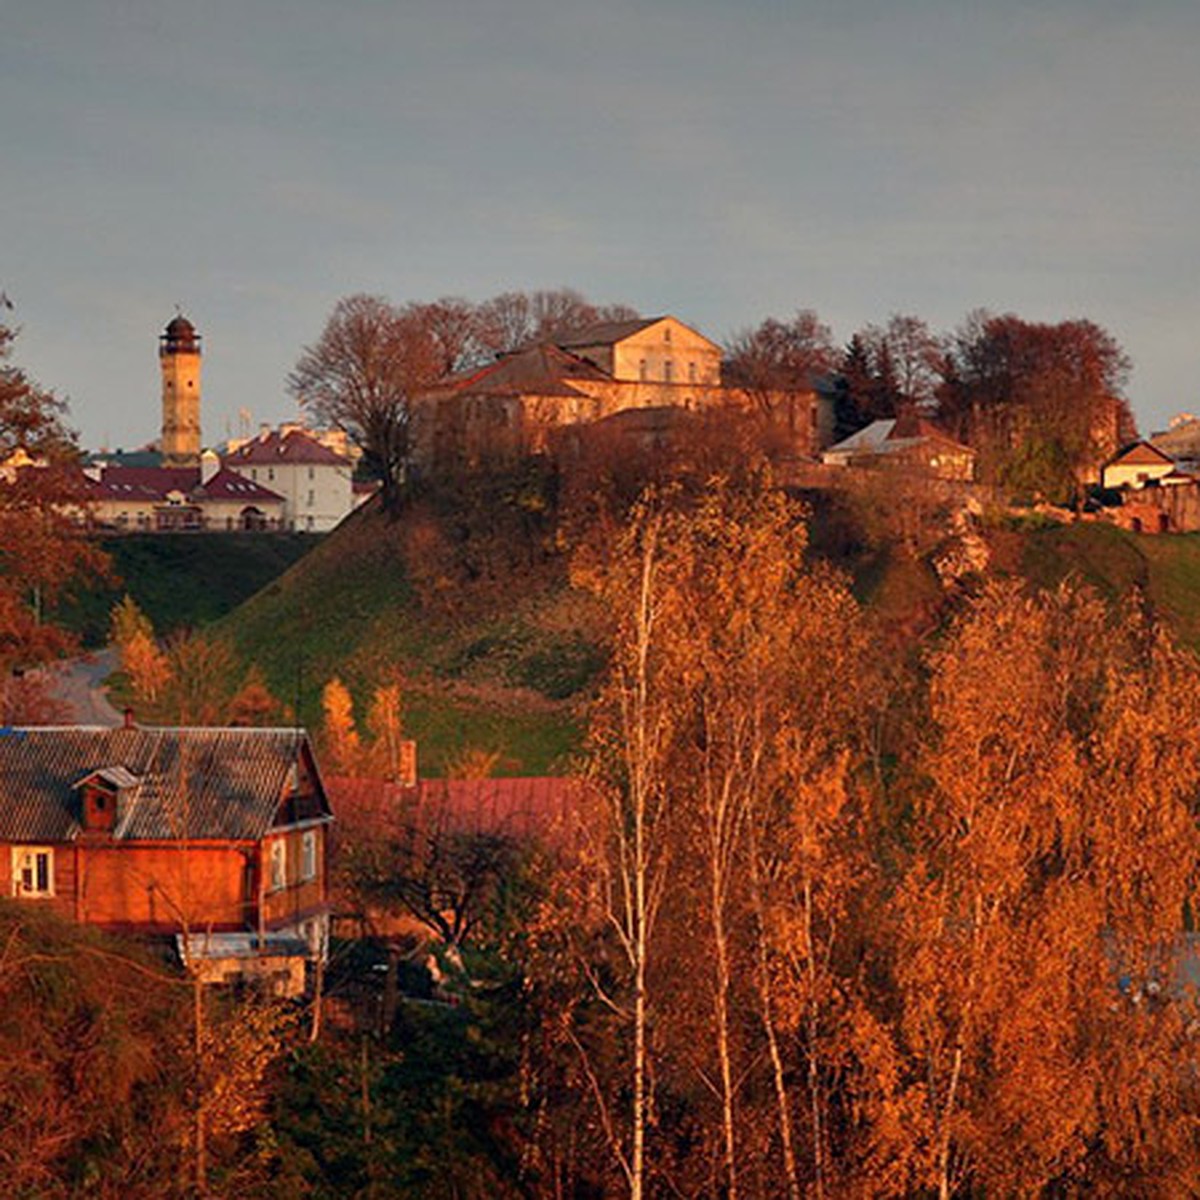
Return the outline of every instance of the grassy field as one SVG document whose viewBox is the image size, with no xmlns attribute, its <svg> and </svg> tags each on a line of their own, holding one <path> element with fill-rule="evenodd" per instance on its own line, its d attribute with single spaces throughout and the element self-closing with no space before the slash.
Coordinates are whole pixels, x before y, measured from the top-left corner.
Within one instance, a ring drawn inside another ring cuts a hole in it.
<svg viewBox="0 0 1200 1200">
<path fill-rule="evenodd" d="M 351 690 L 361 724 L 374 686 L 398 676 L 403 689 L 405 731 L 418 741 L 423 773 L 439 774 L 468 746 L 499 755 L 498 770 L 506 774 L 543 774 L 562 768 L 579 743 L 577 694 L 600 666 L 596 651 L 581 632 L 587 613 L 571 611 L 575 602 L 556 588 L 529 587 L 501 608 L 452 617 L 422 610 L 407 576 L 402 549 L 403 525 L 371 512 L 353 517 L 333 536 L 212 628 L 232 641 L 243 660 L 257 662 L 273 692 L 312 726 L 321 721 L 320 696 L 325 683 L 336 674 Z"/>
<path fill-rule="evenodd" d="M 603 621 L 590 600 L 569 588 L 559 567 L 514 577 L 505 588 L 476 595 L 466 604 L 424 603 L 406 569 L 405 523 L 371 512 L 356 514 L 327 539 L 217 535 L 203 538 L 124 538 L 111 544 L 126 587 L 163 633 L 182 626 L 200 626 L 231 641 L 241 660 L 258 665 L 273 693 L 311 727 L 321 723 L 320 691 L 333 675 L 350 688 L 361 725 L 375 685 L 400 680 L 406 732 L 418 741 L 422 774 L 440 775 L 468 748 L 494 753 L 503 774 L 539 774 L 565 770 L 580 744 L 583 705 L 604 662 L 599 648 Z M 1200 651 L 1200 536 L 1141 537 L 1101 524 L 992 529 L 995 569 L 1049 589 L 1067 578 L 1084 583 L 1115 604 L 1137 589 L 1185 643 Z M 857 548 L 829 557 L 850 572 L 859 601 L 871 611 L 881 636 L 880 654 L 890 654 L 936 628 L 945 615 L 945 598 L 930 567 L 901 553 Z M 91 627 L 103 632 L 109 606 L 124 587 L 92 597 Z"/>
<path fill-rule="evenodd" d="M 1110 602 L 1119 602 L 1138 589 L 1155 614 L 1173 630 L 1181 642 L 1200 652 L 1200 534 L 1153 536 L 1133 534 L 1107 525 L 1089 523 L 1033 531 L 1024 535 L 1021 571 L 1038 586 L 1051 587 L 1068 578 L 1088 585 Z"/>
<path fill-rule="evenodd" d="M 300 534 L 213 533 L 200 535 L 129 535 L 106 539 L 100 544 L 112 560 L 116 581 L 93 589 L 62 609 L 61 618 L 93 648 L 107 641 L 109 615 L 114 604 L 126 593 L 131 595 L 162 637 L 178 629 L 203 627 L 229 613 L 319 544 L 319 536 Z"/>
</svg>

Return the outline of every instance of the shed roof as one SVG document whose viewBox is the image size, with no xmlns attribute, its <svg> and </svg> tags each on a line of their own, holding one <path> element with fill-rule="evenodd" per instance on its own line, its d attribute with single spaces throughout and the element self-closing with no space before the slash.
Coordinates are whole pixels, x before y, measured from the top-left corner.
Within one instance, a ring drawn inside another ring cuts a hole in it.
<svg viewBox="0 0 1200 1200">
<path fill-rule="evenodd" d="M 585 784 L 575 777 L 516 777 L 467 780 L 424 779 L 411 788 L 386 780 L 337 776 L 326 779 L 328 791 L 347 828 L 372 829 L 383 835 L 403 827 L 417 827 L 433 832 L 504 836 L 522 839 L 534 838 L 554 845 L 570 839 L 574 829 L 574 815 L 583 801 Z"/>
<path fill-rule="evenodd" d="M 126 840 L 259 840 L 272 827 L 307 739 L 302 729 L 91 727 L 0 728 L 0 840 L 26 843 L 71 841 L 81 832 L 77 787 L 89 774 L 119 770 L 136 779 L 112 836 Z M 330 815 L 323 793 L 317 797 L 320 815 Z"/>
</svg>

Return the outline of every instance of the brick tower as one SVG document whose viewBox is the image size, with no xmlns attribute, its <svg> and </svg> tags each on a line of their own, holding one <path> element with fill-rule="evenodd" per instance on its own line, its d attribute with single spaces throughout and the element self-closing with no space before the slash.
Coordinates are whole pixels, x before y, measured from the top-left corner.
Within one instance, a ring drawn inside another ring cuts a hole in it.
<svg viewBox="0 0 1200 1200">
<path fill-rule="evenodd" d="M 201 438 L 200 427 L 200 384 L 201 362 L 200 338 L 191 322 L 180 314 L 170 321 L 160 339 L 159 351 L 162 383 L 162 432 L 161 439 L 162 465 L 170 467 L 198 466 L 200 461 Z"/>
</svg>

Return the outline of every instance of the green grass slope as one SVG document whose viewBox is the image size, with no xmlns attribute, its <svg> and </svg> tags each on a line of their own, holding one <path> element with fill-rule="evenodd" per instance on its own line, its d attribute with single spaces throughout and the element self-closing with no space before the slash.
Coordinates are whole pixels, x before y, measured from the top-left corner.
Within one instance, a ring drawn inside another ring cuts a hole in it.
<svg viewBox="0 0 1200 1200">
<path fill-rule="evenodd" d="M 582 702 L 601 667 L 600 622 L 588 599 L 568 588 L 561 568 L 515 576 L 505 588 L 474 592 L 461 604 L 428 603 L 428 580 L 439 568 L 405 546 L 406 517 L 391 521 L 374 511 L 357 515 L 213 627 L 232 641 L 243 660 L 259 664 L 272 691 L 312 727 L 321 724 L 320 689 L 335 674 L 351 688 L 361 728 L 373 686 L 397 677 L 402 682 L 405 731 L 418 741 L 422 774 L 442 774 L 468 747 L 496 753 L 499 773 L 520 774 L 562 771 L 579 744 Z M 996 572 L 1020 575 L 1039 587 L 1053 587 L 1066 578 L 1084 583 L 1115 604 L 1137 587 L 1184 642 L 1200 650 L 1200 536 L 1134 536 L 1107 525 L 1084 524 L 990 531 Z M 946 618 L 945 596 L 928 564 L 895 551 L 866 550 L 860 545 L 830 556 L 854 578 L 855 591 L 894 648 L 925 635 Z M 408 576 L 406 554 L 423 566 L 425 592 Z"/>
<path fill-rule="evenodd" d="M 111 558 L 116 581 L 89 590 L 61 610 L 61 619 L 93 648 L 107 641 L 109 616 L 113 606 L 126 593 L 131 595 L 162 637 L 178 629 L 205 626 L 227 614 L 308 553 L 322 538 L 307 534 L 208 533 L 191 535 L 132 534 L 103 540 L 100 545 Z"/>
<path fill-rule="evenodd" d="M 421 774 L 439 775 L 468 747 L 499 755 L 498 773 L 540 774 L 562 769 L 580 739 L 575 696 L 600 666 L 588 629 L 587 604 L 556 581 L 519 585 L 501 602 L 462 613 L 432 612 L 420 603 L 405 568 L 403 517 L 393 522 L 375 511 L 356 513 L 316 549 L 213 628 L 232 641 L 241 658 L 258 664 L 274 694 L 294 709 L 312 728 L 322 721 L 320 698 L 325 683 L 335 674 L 350 688 L 361 728 L 374 686 L 396 677 L 401 680 L 405 732 L 418 741 Z"/>
<path fill-rule="evenodd" d="M 1092 522 L 1033 531 L 1024 535 L 1021 558 L 1021 572 L 1038 585 L 1049 587 L 1069 578 L 1086 584 L 1110 601 L 1118 601 L 1139 588 L 1156 615 L 1172 629 L 1181 642 L 1200 652 L 1200 534 L 1158 536 L 1133 534 L 1107 525 Z"/>
</svg>

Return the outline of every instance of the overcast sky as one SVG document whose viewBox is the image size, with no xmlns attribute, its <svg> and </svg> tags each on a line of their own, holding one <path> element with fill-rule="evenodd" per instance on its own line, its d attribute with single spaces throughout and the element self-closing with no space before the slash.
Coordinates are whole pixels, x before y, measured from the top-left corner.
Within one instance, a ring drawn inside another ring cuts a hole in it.
<svg viewBox="0 0 1200 1200">
<path fill-rule="evenodd" d="M 1143 432 L 1200 403 L 1195 377 L 1200 339 L 1200 4 L 1190 0 L 994 0 L 728 0 L 0 0 L 0 281 L 23 328 L 15 358 L 65 398 L 86 446 L 132 447 L 157 436 L 160 420 L 156 338 L 178 303 L 204 336 L 203 423 L 206 444 L 236 432 L 243 408 L 255 423 L 293 418 L 284 377 L 340 296 L 365 290 L 400 301 L 565 285 L 652 315 L 670 312 L 718 340 L 765 317 L 813 307 L 844 342 L 860 326 L 908 311 L 947 331 L 978 306 L 1044 321 L 1086 316 L 1110 329 L 1135 362 L 1129 392 Z"/>
</svg>

